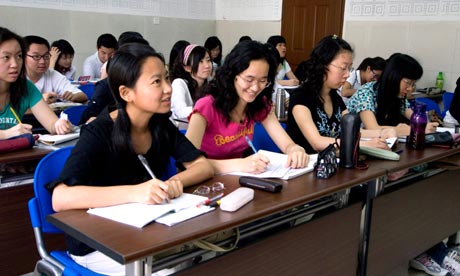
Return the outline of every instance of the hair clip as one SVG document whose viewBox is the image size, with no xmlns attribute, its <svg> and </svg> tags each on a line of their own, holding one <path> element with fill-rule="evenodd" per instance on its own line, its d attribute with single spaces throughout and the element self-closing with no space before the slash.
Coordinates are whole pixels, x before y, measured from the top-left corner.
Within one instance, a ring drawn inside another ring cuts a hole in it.
<svg viewBox="0 0 460 276">
<path fill-rule="evenodd" d="M 335 34 L 332 36 L 332 39 L 335 39 L 333 40 L 337 39 L 338 36 Z"/>
</svg>

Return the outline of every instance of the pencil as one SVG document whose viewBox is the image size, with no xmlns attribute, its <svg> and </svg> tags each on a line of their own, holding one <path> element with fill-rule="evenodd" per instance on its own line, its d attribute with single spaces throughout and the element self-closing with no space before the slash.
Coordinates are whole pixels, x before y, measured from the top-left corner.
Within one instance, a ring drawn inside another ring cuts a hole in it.
<svg viewBox="0 0 460 276">
<path fill-rule="evenodd" d="M 23 124 L 22 123 L 19 117 L 11 105 L 10 107 L 10 111 L 11 111 L 18 122 L 19 124 Z"/>
</svg>

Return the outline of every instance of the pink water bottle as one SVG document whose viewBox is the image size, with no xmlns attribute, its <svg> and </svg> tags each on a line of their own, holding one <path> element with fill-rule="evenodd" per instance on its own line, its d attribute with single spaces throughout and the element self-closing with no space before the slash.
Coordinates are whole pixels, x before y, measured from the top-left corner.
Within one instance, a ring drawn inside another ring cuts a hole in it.
<svg viewBox="0 0 460 276">
<path fill-rule="evenodd" d="M 424 103 L 416 102 L 414 106 L 414 111 L 411 117 L 410 122 L 410 134 L 408 139 L 407 144 L 410 148 L 418 150 L 420 149 L 424 149 L 425 145 L 425 129 L 428 121 L 426 113 L 426 106 Z"/>
</svg>

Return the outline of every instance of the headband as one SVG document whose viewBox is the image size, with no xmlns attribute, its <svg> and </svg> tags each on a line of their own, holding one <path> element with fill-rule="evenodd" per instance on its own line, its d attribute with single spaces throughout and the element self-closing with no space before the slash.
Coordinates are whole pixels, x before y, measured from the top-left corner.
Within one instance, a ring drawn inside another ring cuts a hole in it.
<svg viewBox="0 0 460 276">
<path fill-rule="evenodd" d="M 190 54 L 195 47 L 199 45 L 196 44 L 191 44 L 185 47 L 187 48 L 184 49 L 184 53 L 183 64 L 186 65 L 188 59 L 190 55 Z"/>
</svg>

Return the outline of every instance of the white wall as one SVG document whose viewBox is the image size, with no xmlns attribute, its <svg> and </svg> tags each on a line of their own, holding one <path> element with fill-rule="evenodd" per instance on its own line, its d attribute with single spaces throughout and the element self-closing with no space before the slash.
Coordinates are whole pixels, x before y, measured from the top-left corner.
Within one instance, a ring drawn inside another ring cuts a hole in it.
<svg viewBox="0 0 460 276">
<path fill-rule="evenodd" d="M 391 0 L 371 1 L 347 0 L 346 5 L 343 37 L 355 48 L 354 64 L 358 65 L 367 56 L 380 56 L 387 59 L 393 52 L 401 52 L 411 55 L 419 61 L 424 70 L 423 77 L 416 83 L 419 88 L 434 86 L 438 71 L 443 71 L 445 76 L 444 90 L 451 91 L 455 90 L 455 83 L 460 74 L 460 1 L 456 0 Z"/>
<path fill-rule="evenodd" d="M 138 31 L 146 38 L 155 49 L 164 55 L 168 63 L 170 49 L 177 40 L 184 39 L 194 43 L 203 44 L 207 37 L 215 34 L 216 24 L 215 20 L 205 20 L 174 18 L 158 17 L 160 24 L 153 24 L 154 16 L 101 13 L 93 13 L 76 11 L 0 6 L 0 26 L 8 28 L 22 36 L 32 34 L 42 36 L 51 43 L 58 39 L 66 39 L 71 43 L 76 52 L 73 64 L 77 69 L 77 73 L 80 73 L 84 59 L 96 51 L 96 41 L 98 36 L 103 33 L 111 33 L 117 38 L 123 31 Z"/>
</svg>

